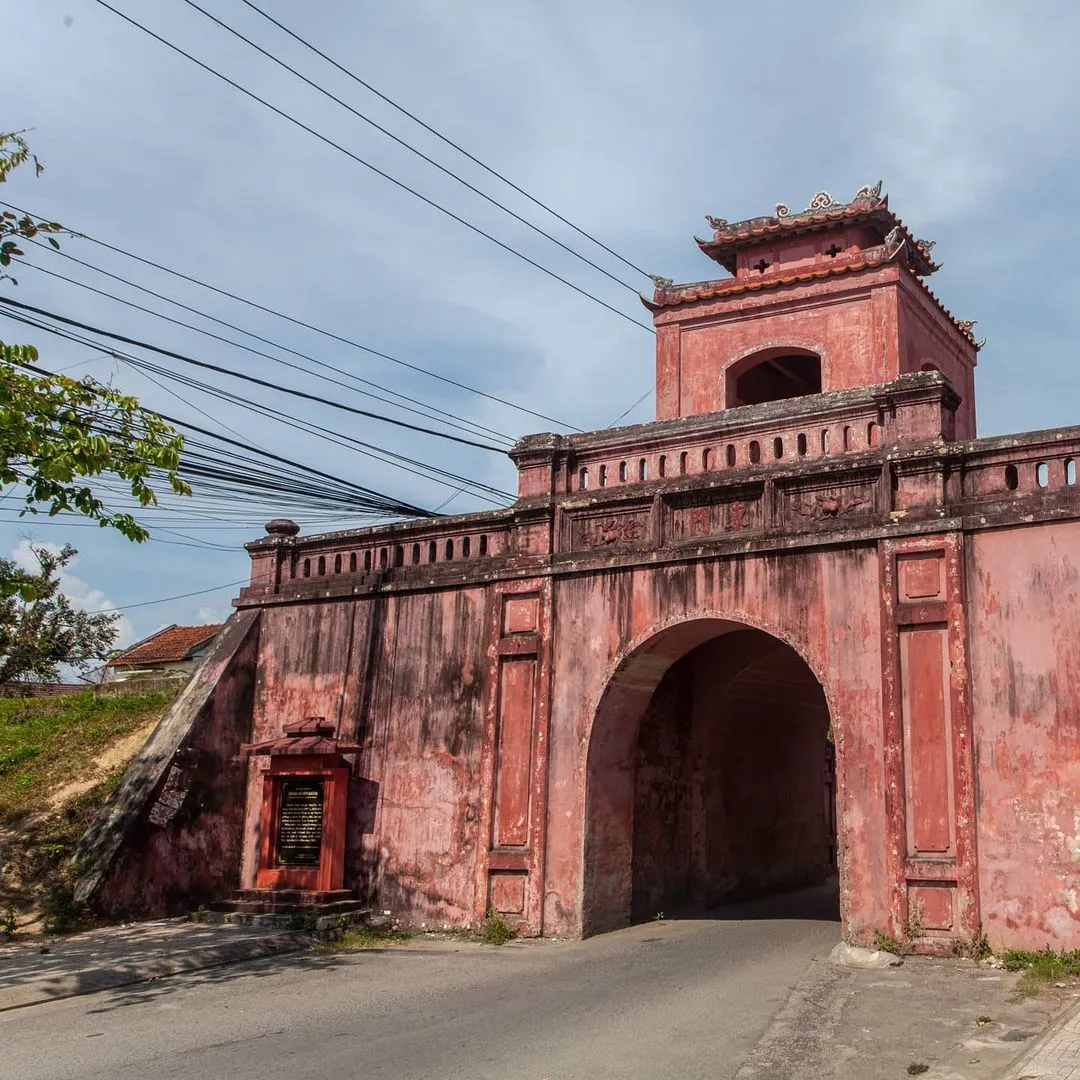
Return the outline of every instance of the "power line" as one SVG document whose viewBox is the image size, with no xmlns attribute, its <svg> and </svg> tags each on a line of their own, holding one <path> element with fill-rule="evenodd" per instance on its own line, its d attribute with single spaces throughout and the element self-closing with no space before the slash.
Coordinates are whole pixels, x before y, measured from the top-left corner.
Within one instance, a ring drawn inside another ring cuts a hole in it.
<svg viewBox="0 0 1080 1080">
<path fill-rule="evenodd" d="M 43 521 L 37 516 L 30 517 L 11 511 L 15 516 L 0 518 L 0 522 L 15 524 L 24 521 L 28 526 L 47 525 L 68 528 L 101 528 L 98 523 L 90 521 L 76 521 L 58 520 L 58 516 L 46 516 Z M 183 540 L 167 540 L 155 535 L 150 535 L 147 539 L 152 542 L 175 546 L 182 546 L 214 551 L 238 553 L 242 549 L 235 545 L 219 544 L 193 537 L 187 537 Z M 162 532 L 182 537 L 186 535 L 160 525 L 153 525 L 154 533 Z M 136 522 L 149 530 L 150 526 L 141 520 Z"/>
<path fill-rule="evenodd" d="M 250 402 L 240 396 L 202 382 L 188 378 L 121 353 L 120 358 L 146 375 L 151 371 L 211 395 L 221 400 L 312 435 L 448 487 L 463 484 L 471 493 L 490 502 L 501 503 L 505 500 L 513 500 L 515 496 L 485 483 L 466 478 L 429 464 L 338 432 L 328 432 L 309 421 L 300 420 L 266 405 Z M 185 404 L 202 412 L 185 399 L 174 394 Z M 214 417 L 207 417 L 219 423 Z"/>
<path fill-rule="evenodd" d="M 184 310 L 280 350 L 310 361 L 318 366 L 334 372 L 363 385 L 375 387 L 395 397 L 439 415 L 460 421 L 479 431 L 513 442 L 514 437 L 472 421 L 422 400 L 393 390 L 371 380 L 361 377 L 268 338 L 161 293 L 63 251 L 57 250 L 33 240 L 31 242 L 43 250 L 66 259 Z M 23 264 L 84 287 L 89 286 L 34 264 Z M 356 391 L 412 412 L 417 411 L 362 390 Z M 238 347 L 248 348 L 223 338 L 217 338 Z M 256 350 L 247 349 L 257 355 L 267 355 Z M 177 324 L 193 329 L 189 324 L 180 322 Z M 112 294 L 104 293 L 114 299 L 119 299 Z M 161 317 L 158 312 L 150 312 Z"/>
<path fill-rule="evenodd" d="M 221 336 L 205 329 L 167 315 L 89 284 L 32 263 L 22 265 L 181 327 L 271 361 L 416 415 L 473 434 L 487 434 L 512 444 L 515 440 L 508 435 L 469 421 L 459 422 L 462 418 L 422 403 L 420 409 L 408 406 L 284 360 L 264 351 Z M 125 284 L 253 338 L 268 343 L 273 347 L 308 360 L 317 365 L 369 385 L 377 385 L 369 380 L 361 379 L 308 355 L 255 334 L 106 271 L 100 272 Z M 69 256 L 64 256 L 91 269 L 97 269 L 90 264 Z M 409 401 L 417 401 L 404 395 L 395 395 Z M 442 419 L 437 413 L 452 419 Z"/>
<path fill-rule="evenodd" d="M 298 398 L 315 402 L 343 411 L 442 439 L 495 453 L 504 454 L 504 449 L 444 432 L 440 432 L 344 404 L 293 388 L 284 387 L 256 377 L 203 361 L 132 338 L 111 331 L 107 331 L 7 297 L 0 297 L 0 303 L 52 319 L 65 325 L 73 326 L 91 333 L 175 359 L 185 363 L 216 372 Z"/>
<path fill-rule="evenodd" d="M 250 577 L 237 581 L 173 596 L 129 604 L 121 605 L 110 608 L 104 608 L 86 612 L 88 614 L 93 614 L 124 611 L 173 601 L 219 591 L 228 588 L 232 588 L 250 583 Z"/>
<path fill-rule="evenodd" d="M 109 355 L 135 368 L 148 376 L 150 371 L 219 399 L 342 447 L 375 459 L 443 486 L 457 488 L 463 485 L 480 498 L 500 505 L 506 500 L 514 500 L 514 495 L 489 485 L 456 474 L 427 463 L 337 432 L 329 432 L 311 422 L 292 417 L 267 405 L 254 402 L 226 390 L 167 369 L 120 351 L 112 351 Z M 89 348 L 100 349 L 99 342 L 31 318 L 0 311 L 11 319 L 45 331 Z M 221 422 L 182 397 L 172 394 L 183 403 L 228 430 Z"/>
<path fill-rule="evenodd" d="M 516 192 L 642 276 L 649 277 L 647 272 L 559 213 L 551 207 L 472 154 L 454 141 L 322 51 L 277 20 L 249 0 L 241 0 L 241 2 L 299 43 L 431 134 L 481 168 L 507 185 Z"/>
<path fill-rule="evenodd" d="M 181 0 L 226 31 L 346 110 L 352 115 L 366 123 L 394 142 L 521 223 L 629 291 L 637 295 L 639 290 L 527 219 L 392 132 L 329 91 L 319 83 L 307 77 L 274 54 L 206 10 L 193 0 Z M 307 45 L 302 39 L 297 38 L 302 44 Z"/>
<path fill-rule="evenodd" d="M 97 3 L 183 57 L 302 130 L 342 153 L 357 163 L 504 250 L 626 321 L 650 333 L 655 330 L 572 282 L 413 188 L 253 92 L 112 6 L 105 0 L 96 0 Z"/>
<path fill-rule="evenodd" d="M 647 391 L 638 398 L 635 402 L 608 425 L 609 428 L 614 427 L 623 419 L 633 411 L 639 405 L 654 391 L 651 387 Z"/>
<path fill-rule="evenodd" d="M 197 278 L 84 233 L 73 233 L 79 238 L 103 248 L 252 308 L 394 364 L 515 410 L 573 431 L 583 431 L 579 427 L 464 383 L 426 368 L 401 359 L 280 311 Z M 44 219 L 45 215 L 36 214 L 0 199 L 0 205 L 23 215 Z"/>
<path fill-rule="evenodd" d="M 251 502 L 252 495 L 273 493 L 276 499 L 283 493 L 302 504 L 333 507 L 352 511 L 390 513 L 415 517 L 432 517 L 431 512 L 273 453 L 261 449 L 259 456 L 275 464 L 273 472 L 251 457 L 246 443 L 231 439 L 162 413 L 154 414 L 170 424 L 184 427 L 215 440 L 210 444 L 187 440 L 178 472 L 187 477 L 200 478 L 207 490 L 227 496 L 230 509 L 234 509 L 238 500 Z M 87 409 L 76 408 L 74 420 L 97 433 L 116 436 L 122 433 L 108 419 L 104 420 Z M 17 363 L 36 377 L 53 377 L 51 373 L 34 364 Z M 236 453 L 234 447 L 249 453 L 247 457 Z M 108 484 L 102 483 L 99 487 L 108 491 Z M 313 485 L 322 482 L 322 489 Z"/>
</svg>

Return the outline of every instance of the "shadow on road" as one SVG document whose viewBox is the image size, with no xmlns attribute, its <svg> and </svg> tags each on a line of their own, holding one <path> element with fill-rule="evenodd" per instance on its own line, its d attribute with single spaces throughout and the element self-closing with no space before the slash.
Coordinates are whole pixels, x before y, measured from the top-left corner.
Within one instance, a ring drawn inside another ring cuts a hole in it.
<svg viewBox="0 0 1080 1080">
<path fill-rule="evenodd" d="M 839 898 L 839 884 L 835 878 L 824 884 L 755 898 L 709 908 L 689 905 L 662 913 L 665 921 L 679 920 L 718 921 L 795 920 L 840 923 Z M 653 920 L 643 919 L 642 924 Z"/>
</svg>

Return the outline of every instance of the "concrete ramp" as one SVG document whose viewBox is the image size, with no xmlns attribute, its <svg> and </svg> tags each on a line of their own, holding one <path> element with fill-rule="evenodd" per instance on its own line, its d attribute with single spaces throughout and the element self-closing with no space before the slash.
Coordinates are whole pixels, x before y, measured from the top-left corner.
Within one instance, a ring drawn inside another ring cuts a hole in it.
<svg viewBox="0 0 1080 1080">
<path fill-rule="evenodd" d="M 121 784 L 91 824 L 75 851 L 76 899 L 105 914 L 149 916 L 180 912 L 231 891 L 238 883 L 247 766 L 237 758 L 239 746 L 250 737 L 260 615 L 256 610 L 235 613 L 226 623 L 203 660 L 127 770 Z"/>
</svg>

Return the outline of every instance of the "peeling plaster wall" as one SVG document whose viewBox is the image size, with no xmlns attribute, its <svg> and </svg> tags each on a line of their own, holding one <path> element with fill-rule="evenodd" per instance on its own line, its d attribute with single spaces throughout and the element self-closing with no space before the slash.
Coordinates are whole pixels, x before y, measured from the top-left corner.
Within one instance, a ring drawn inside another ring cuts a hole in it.
<svg viewBox="0 0 1080 1080">
<path fill-rule="evenodd" d="M 884 924 L 887 895 L 880 650 L 865 646 L 879 638 L 878 560 L 873 546 L 718 559 L 695 564 L 576 575 L 556 581 L 544 933 L 572 936 L 622 925 L 629 919 L 629 845 L 598 843 L 585 862 L 586 834 L 617 834 L 619 821 L 605 819 L 592 794 L 587 816 L 586 784 L 603 793 L 611 809 L 632 795 L 632 771 L 620 765 L 619 741 L 637 720 L 665 670 L 691 647 L 675 633 L 666 638 L 671 650 L 631 657 L 663 628 L 708 616 L 764 628 L 794 646 L 824 683 L 837 743 L 843 916 L 848 934 L 865 941 Z M 626 683 L 601 700 L 618 668 L 628 671 Z M 629 795 L 619 793 L 630 776 Z M 590 761 L 590 737 L 596 740 Z"/>
<path fill-rule="evenodd" d="M 969 537 L 968 599 L 973 713 L 976 748 L 979 871 L 983 925 L 990 944 L 1014 947 L 1080 949 L 1080 661 L 1080 522 L 980 532 Z"/>
<path fill-rule="evenodd" d="M 874 352 L 875 324 L 880 315 L 875 311 L 869 288 L 862 295 L 846 296 L 841 304 L 808 312 L 798 304 L 802 290 L 789 288 L 791 309 L 761 314 L 758 318 L 684 325 L 681 330 L 680 371 L 680 416 L 706 413 L 726 407 L 725 368 L 750 351 L 792 344 L 821 354 L 823 390 L 839 390 L 850 386 L 871 385 L 881 379 Z"/>
<path fill-rule="evenodd" d="M 264 610 L 255 707 L 255 739 L 279 736 L 285 723 L 317 714 L 338 722 L 340 736 L 358 739 L 365 748 L 350 786 L 345 884 L 408 923 L 464 925 L 472 916 L 480 787 L 480 747 L 483 729 L 485 641 L 485 590 L 475 588 L 388 596 L 375 595 L 360 601 L 312 603 Z M 253 884 L 257 856 L 262 760 L 249 765 L 244 881 Z"/>
<path fill-rule="evenodd" d="M 898 310 L 899 325 L 900 373 L 919 372 L 927 364 L 931 364 L 945 376 L 962 399 L 957 414 L 956 439 L 972 439 L 976 437 L 976 410 L 974 376 L 976 350 L 925 296 L 921 289 L 903 279 L 907 303 L 901 304 Z"/>
</svg>

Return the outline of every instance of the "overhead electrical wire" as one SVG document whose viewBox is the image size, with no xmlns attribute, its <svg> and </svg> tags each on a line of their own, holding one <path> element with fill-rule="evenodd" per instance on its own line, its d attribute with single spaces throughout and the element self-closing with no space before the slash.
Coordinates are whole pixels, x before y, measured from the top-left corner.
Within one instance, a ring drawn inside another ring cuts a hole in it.
<svg viewBox="0 0 1080 1080">
<path fill-rule="evenodd" d="M 653 392 L 653 388 L 651 387 L 643 394 L 629 407 L 607 426 L 611 428 L 615 426 L 648 398 Z"/>
<path fill-rule="evenodd" d="M 178 536 L 185 535 L 174 530 L 158 525 L 150 526 L 140 520 L 136 523 L 154 531 L 147 539 L 152 542 L 175 546 L 182 546 L 214 551 L 237 553 L 240 549 L 238 545 L 219 544 L 193 537 L 182 540 L 172 540 L 164 539 L 156 534 L 162 532 Z M 13 524 L 24 522 L 28 525 L 47 525 L 68 528 L 101 528 L 98 523 L 91 521 L 70 521 L 65 519 L 70 515 L 22 514 L 12 511 L 3 511 L 14 515 L 0 518 L 0 522 Z"/>
<path fill-rule="evenodd" d="M 459 389 L 569 430 L 582 431 L 579 427 L 464 383 L 424 367 L 401 359 L 331 331 L 217 286 L 87 234 L 73 231 L 78 238 L 155 269 L 249 307 L 363 352 Z M 20 214 L 43 220 L 47 217 L 27 210 L 0 199 L 0 205 Z"/>
<path fill-rule="evenodd" d="M 529 201 L 642 276 L 649 277 L 646 271 L 558 212 L 550 206 L 471 153 L 457 142 L 447 136 L 368 82 L 363 79 L 269 14 L 250 0 L 239 1 L 339 71 L 482 169 L 502 182 Z"/>
<path fill-rule="evenodd" d="M 466 487 L 477 497 L 499 505 L 513 500 L 514 495 L 489 485 L 341 433 L 327 431 L 322 427 L 225 390 L 120 351 L 113 351 L 109 355 L 135 368 L 159 385 L 150 372 L 209 394 L 216 398 L 319 438 L 373 458 L 446 487 Z M 100 343 L 65 329 L 52 326 L 44 322 L 0 309 L 0 313 L 14 320 L 59 336 L 89 348 L 100 349 Z M 183 403 L 234 434 L 238 434 L 220 421 L 181 396 L 169 391 Z"/>
<path fill-rule="evenodd" d="M 145 607 L 220 591 L 227 588 L 233 588 L 251 583 L 249 577 L 241 580 L 173 596 L 115 606 L 110 608 L 103 608 L 88 612 L 86 614 L 98 614 L 107 612 L 122 611 Z"/>
<path fill-rule="evenodd" d="M 223 401 L 328 441 L 371 457 L 446 486 L 461 482 L 472 493 L 491 502 L 501 503 L 514 498 L 512 494 L 479 481 L 471 480 L 448 471 L 338 432 L 327 432 L 310 421 L 300 419 L 261 403 L 256 403 L 225 390 L 121 353 L 118 358 L 134 367 L 149 378 L 152 372 L 202 392 L 207 393 Z M 189 401 L 175 394 L 183 403 L 195 408 Z M 221 423 L 204 412 L 208 418 Z"/>
<path fill-rule="evenodd" d="M 204 361 L 114 332 L 106 330 L 6 297 L 0 297 L 0 304 L 35 313 L 99 336 L 169 357 L 176 360 L 298 398 L 315 402 L 352 414 L 375 420 L 419 433 L 490 452 L 505 454 L 505 449 L 490 444 L 435 430 L 365 410 L 290 387 L 285 387 L 254 376 Z"/>
<path fill-rule="evenodd" d="M 186 4 L 226 31 L 346 110 L 352 115 L 366 123 L 397 144 L 460 184 L 489 203 L 605 276 L 620 286 L 637 295 L 639 290 L 527 219 L 394 133 L 305 75 L 273 53 L 203 8 L 193 0 L 181 0 Z"/>
<path fill-rule="evenodd" d="M 514 500 L 514 495 L 490 485 L 471 479 L 419 460 L 338 432 L 329 432 L 313 422 L 304 420 L 212 385 L 122 352 L 114 351 L 109 355 L 135 369 L 183 403 L 233 434 L 239 434 L 208 413 L 152 378 L 151 372 L 210 395 L 222 401 L 393 466 L 444 486 L 457 488 L 463 485 L 473 494 L 487 501 L 499 504 Z M 19 321 L 88 347 L 97 348 L 98 343 L 38 321 L 0 312 Z"/>
<path fill-rule="evenodd" d="M 362 385 L 371 386 L 402 400 L 439 415 L 468 425 L 480 432 L 492 435 L 512 443 L 516 441 L 514 437 L 459 416 L 423 400 L 393 390 L 381 384 L 354 374 L 317 358 L 230 322 L 203 310 L 179 301 L 174 298 L 72 255 L 32 240 L 33 244 L 52 255 L 62 257 L 79 265 L 196 315 L 280 350 L 310 361 L 315 364 Z M 89 287 L 82 283 L 35 264 L 25 263 L 23 265 L 49 273 L 53 276 L 83 287 Z M 398 405 L 374 394 L 368 394 L 374 399 Z M 182 327 L 190 324 L 178 322 Z M 116 300 L 113 294 L 104 293 Z M 266 355 L 250 349 L 258 355 Z M 242 348 L 238 343 L 228 342 Z M 223 342 L 229 339 L 217 338 Z M 159 313 L 150 312 L 161 317 Z M 357 390 L 360 394 L 366 391 Z"/>
<path fill-rule="evenodd" d="M 438 423 L 476 435 L 488 435 L 512 445 L 516 440 L 505 434 L 468 421 L 458 422 L 462 418 L 444 419 L 455 415 L 422 404 L 422 409 L 406 405 L 282 359 L 264 351 L 224 337 L 206 329 L 172 317 L 127 299 L 34 263 L 23 263 L 24 268 L 32 269 L 178 326 L 332 384 Z M 102 270 L 108 277 L 114 277 L 126 284 L 241 333 L 266 342 L 273 347 L 308 360 L 321 367 L 344 374 L 350 378 L 357 378 L 311 356 L 267 339 L 139 285 Z M 363 384 L 378 386 L 369 380 L 357 379 Z M 92 269 L 92 265 L 78 260 L 73 260 Z M 398 395 L 410 401 L 417 400 Z"/>
<path fill-rule="evenodd" d="M 655 333 L 654 329 L 547 267 L 400 180 L 333 140 L 194 56 L 111 5 L 105 0 L 94 1 L 175 52 L 302 130 L 444 215 L 450 218 L 531 266 L 630 323 L 650 333 Z"/>
<path fill-rule="evenodd" d="M 264 504 L 267 496 L 288 495 L 293 503 L 318 507 L 329 505 L 352 512 L 372 512 L 422 517 L 434 516 L 429 511 L 276 454 L 260 449 L 254 457 L 246 444 L 159 412 L 158 416 L 170 424 L 210 437 L 214 442 L 187 438 L 178 472 L 184 479 L 197 480 L 206 492 L 222 494 L 233 507 L 238 498 L 249 500 L 255 495 Z M 107 435 L 122 434 L 110 422 L 87 408 L 75 411 L 84 415 L 88 429 Z M 52 374 L 35 364 L 23 363 L 18 365 L 37 377 L 48 377 Z M 162 469 L 153 469 L 151 475 L 165 475 Z M 265 461 L 273 462 L 273 472 L 266 468 Z"/>
</svg>

